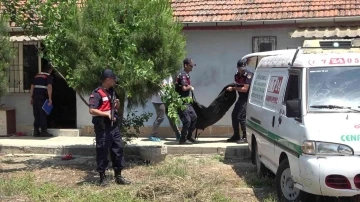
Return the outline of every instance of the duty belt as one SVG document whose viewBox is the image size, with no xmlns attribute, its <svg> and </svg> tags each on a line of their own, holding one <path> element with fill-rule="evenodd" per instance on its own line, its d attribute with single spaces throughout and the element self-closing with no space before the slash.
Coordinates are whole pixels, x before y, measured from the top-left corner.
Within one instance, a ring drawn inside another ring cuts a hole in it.
<svg viewBox="0 0 360 202">
<path fill-rule="evenodd" d="M 102 111 L 109 114 L 111 113 L 110 109 L 109 111 Z M 91 115 L 94 117 L 100 117 L 102 116 L 95 115 Z"/>
<path fill-rule="evenodd" d="M 38 85 L 34 85 L 34 88 L 38 88 L 47 89 L 47 86 Z"/>
</svg>

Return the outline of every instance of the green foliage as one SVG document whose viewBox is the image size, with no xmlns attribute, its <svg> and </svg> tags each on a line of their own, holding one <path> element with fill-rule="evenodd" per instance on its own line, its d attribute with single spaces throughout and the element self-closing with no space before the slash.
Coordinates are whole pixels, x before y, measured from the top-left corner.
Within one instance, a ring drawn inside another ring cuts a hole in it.
<svg viewBox="0 0 360 202">
<path fill-rule="evenodd" d="M 162 93 L 163 91 L 163 95 L 161 98 L 162 100 L 168 108 L 168 115 L 175 123 L 179 124 L 180 122 L 178 115 L 178 111 L 180 110 L 182 111 L 186 109 L 185 103 L 190 103 L 193 101 L 191 97 L 186 97 L 181 98 L 178 92 L 176 92 L 174 83 L 173 85 L 164 85 L 161 89 Z"/>
<path fill-rule="evenodd" d="M 27 35 L 34 36 L 44 35 L 45 51 L 41 53 L 66 79 L 67 83 L 81 95 L 89 93 L 100 84 L 100 76 L 102 71 L 107 68 L 111 68 L 120 78 L 119 87 L 115 88 L 120 97 L 120 117 L 123 117 L 126 102 L 128 110 L 140 105 L 144 106 L 148 99 L 161 88 L 158 85 L 163 79 L 178 71 L 181 66 L 181 62 L 185 55 L 185 39 L 182 33 L 182 25 L 174 21 L 170 0 L 85 0 L 80 9 L 77 0 L 48 0 L 39 2 L 38 0 L 29 0 L 21 4 L 17 1 L 11 0 L 2 0 L 6 13 L 10 15 L 13 22 L 25 29 Z M 148 120 L 150 115 L 146 113 L 138 117 L 132 116 L 123 119 L 122 128 L 124 135 L 131 137 L 139 133 L 139 127 L 143 125 L 143 122 Z M 135 128 L 135 133 L 129 132 L 131 127 Z M 171 114 L 175 113 L 172 107 Z"/>
<path fill-rule="evenodd" d="M 140 133 L 140 128 L 144 126 L 144 122 L 147 122 L 152 115 L 152 113 L 146 112 L 138 116 L 136 113 L 138 111 L 131 110 L 131 113 L 128 113 L 126 117 L 123 118 L 123 120 L 120 124 L 120 131 L 122 135 L 123 139 L 126 144 L 131 142 L 133 138 L 137 138 Z"/>
<path fill-rule="evenodd" d="M 9 36 L 9 28 L 7 24 L 5 23 L 9 22 L 5 16 L 0 16 L 0 68 L 0 99 L 7 94 L 9 81 L 8 72 L 9 74 L 9 67 L 10 63 L 13 58 L 14 54 L 14 52 L 12 48 Z"/>
<path fill-rule="evenodd" d="M 174 21 L 169 0 L 87 0 L 79 10 L 75 0 L 50 0 L 40 3 L 34 0 L 27 1 L 22 9 L 18 9 L 19 3 L 12 0 L 3 0 L 6 10 L 12 16 L 12 20 L 27 30 L 29 35 L 46 35 L 44 42 L 46 49 L 44 55 L 66 78 L 69 85 L 82 94 L 91 92 L 99 83 L 100 73 L 106 68 L 112 68 L 120 78 L 120 86 L 117 90 L 119 95 L 127 98 L 128 108 L 138 105 L 144 105 L 149 97 L 159 90 L 158 83 L 167 76 L 176 72 L 181 66 L 181 61 L 185 55 L 185 40 L 182 34 L 182 25 Z M 40 24 L 43 29 L 38 29 Z M 23 16 L 31 16 L 29 18 Z"/>
</svg>

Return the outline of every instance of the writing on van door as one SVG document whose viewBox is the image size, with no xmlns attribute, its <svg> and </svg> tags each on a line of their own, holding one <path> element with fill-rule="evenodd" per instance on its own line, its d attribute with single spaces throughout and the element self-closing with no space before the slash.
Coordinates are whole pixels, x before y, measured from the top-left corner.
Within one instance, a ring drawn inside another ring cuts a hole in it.
<svg viewBox="0 0 360 202">
<path fill-rule="evenodd" d="M 268 88 L 266 96 L 266 105 L 270 105 L 270 106 L 278 103 L 279 97 L 280 92 L 282 83 L 283 81 L 283 76 L 272 76 L 270 79 Z"/>
</svg>

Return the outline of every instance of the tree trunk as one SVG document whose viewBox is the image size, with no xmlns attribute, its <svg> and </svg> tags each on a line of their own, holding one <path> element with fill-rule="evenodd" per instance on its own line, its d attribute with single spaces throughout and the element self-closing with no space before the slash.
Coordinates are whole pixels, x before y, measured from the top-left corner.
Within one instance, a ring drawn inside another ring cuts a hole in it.
<svg viewBox="0 0 360 202">
<path fill-rule="evenodd" d="M 124 119 L 125 103 L 125 92 L 121 91 L 119 95 L 120 106 L 118 111 L 119 119 L 121 120 L 120 123 L 120 128 L 121 126 L 123 118 Z"/>
<path fill-rule="evenodd" d="M 89 106 L 89 105 L 86 100 L 85 100 L 83 96 L 80 92 L 76 91 L 82 101 L 83 101 L 85 105 Z"/>
<path fill-rule="evenodd" d="M 82 94 L 77 90 L 75 90 L 78 95 L 82 101 L 83 101 L 86 106 L 90 106 L 89 105 L 85 99 L 84 98 Z M 66 78 L 62 75 L 60 71 L 55 68 L 54 68 L 57 72 L 64 80 L 66 82 L 67 82 Z"/>
</svg>

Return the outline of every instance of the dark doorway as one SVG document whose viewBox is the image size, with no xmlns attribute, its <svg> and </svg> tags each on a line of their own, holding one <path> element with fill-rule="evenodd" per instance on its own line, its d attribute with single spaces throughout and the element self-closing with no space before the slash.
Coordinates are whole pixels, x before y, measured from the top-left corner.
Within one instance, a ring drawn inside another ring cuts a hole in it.
<svg viewBox="0 0 360 202">
<path fill-rule="evenodd" d="M 73 89 L 69 87 L 64 79 L 54 70 L 52 74 L 54 79 L 53 86 L 52 98 L 53 102 L 53 109 L 51 113 L 48 117 L 48 128 L 59 128 L 68 129 L 77 128 L 76 115 L 77 117 L 76 108 L 76 93 Z"/>
<path fill-rule="evenodd" d="M 50 114 L 47 118 L 47 122 L 48 128 L 63 129 L 72 129 L 77 128 L 77 122 L 76 93 L 73 89 L 68 86 L 66 82 L 60 74 L 54 69 L 52 73 L 53 79 L 53 89 L 52 94 L 53 108 Z M 46 59 L 42 58 L 41 62 L 42 72 L 44 67 L 48 66 L 48 62 Z M 42 42 L 41 44 L 41 49 L 46 56 L 46 48 Z"/>
</svg>

